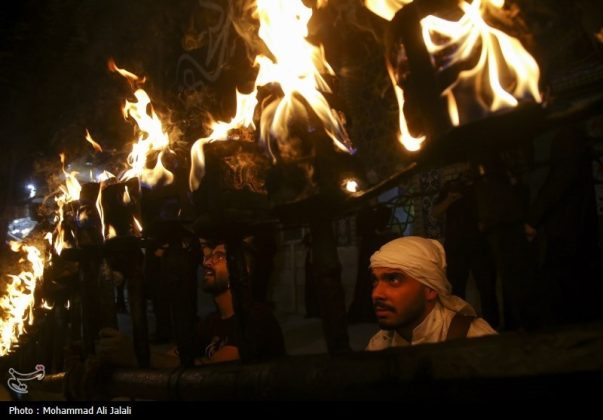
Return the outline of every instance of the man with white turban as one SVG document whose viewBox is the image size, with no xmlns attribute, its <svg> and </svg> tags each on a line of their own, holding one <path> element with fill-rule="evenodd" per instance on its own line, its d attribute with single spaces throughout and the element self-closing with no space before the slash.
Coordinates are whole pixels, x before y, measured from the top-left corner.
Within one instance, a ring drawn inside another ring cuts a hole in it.
<svg viewBox="0 0 603 420">
<path fill-rule="evenodd" d="M 396 239 L 384 245 L 372 255 L 370 265 L 373 282 L 372 301 L 381 330 L 371 338 L 366 350 L 379 350 L 391 347 L 439 342 L 457 338 L 496 334 L 495 330 L 482 318 L 478 318 L 474 309 L 462 299 L 451 294 L 451 285 L 446 277 L 446 261 L 444 248 L 438 241 L 419 237 L 410 236 Z"/>
</svg>

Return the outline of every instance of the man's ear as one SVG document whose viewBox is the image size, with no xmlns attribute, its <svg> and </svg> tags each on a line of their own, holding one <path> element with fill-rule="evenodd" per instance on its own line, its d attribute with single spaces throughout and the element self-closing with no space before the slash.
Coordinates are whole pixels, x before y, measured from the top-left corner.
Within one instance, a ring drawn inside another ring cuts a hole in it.
<svg viewBox="0 0 603 420">
<path fill-rule="evenodd" d="M 433 289 L 429 287 L 425 287 L 425 296 L 426 300 L 430 302 L 435 300 L 437 298 L 438 294 L 438 292 Z"/>
</svg>

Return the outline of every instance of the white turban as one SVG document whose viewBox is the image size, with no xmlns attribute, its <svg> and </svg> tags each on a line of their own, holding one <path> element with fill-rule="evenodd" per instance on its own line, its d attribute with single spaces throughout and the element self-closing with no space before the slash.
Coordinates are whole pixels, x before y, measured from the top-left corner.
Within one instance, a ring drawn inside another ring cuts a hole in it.
<svg viewBox="0 0 603 420">
<path fill-rule="evenodd" d="M 467 315 L 476 316 L 476 312 L 469 303 L 458 297 L 450 294 L 452 287 L 446 276 L 446 260 L 444 248 L 439 241 L 415 236 L 409 236 L 396 239 L 384 245 L 371 256 L 370 263 L 370 268 L 377 267 L 399 269 L 414 279 L 436 291 L 442 305 L 454 311 Z"/>
</svg>

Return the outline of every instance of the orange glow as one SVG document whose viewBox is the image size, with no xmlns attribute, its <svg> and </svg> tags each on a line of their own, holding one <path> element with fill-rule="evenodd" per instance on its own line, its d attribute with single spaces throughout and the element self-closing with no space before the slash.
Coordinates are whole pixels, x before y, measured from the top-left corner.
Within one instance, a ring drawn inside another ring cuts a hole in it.
<svg viewBox="0 0 603 420">
<path fill-rule="evenodd" d="M 490 112 L 517 106 L 520 100 L 526 98 L 541 102 L 541 97 L 538 87 L 540 74 L 536 61 L 524 48 L 518 40 L 487 24 L 483 18 L 493 9 L 501 9 L 504 5 L 504 0 L 475 0 L 471 3 L 461 0 L 458 5 L 464 14 L 458 21 L 450 21 L 431 15 L 424 18 L 421 22 L 424 42 L 429 52 L 433 55 L 449 51 L 454 51 L 447 57 L 445 68 L 466 62 L 478 51 L 479 57 L 477 64 L 470 69 L 461 71 L 456 79 L 442 94 L 446 99 L 450 118 L 453 125 L 460 125 L 459 107 L 464 105 L 455 94 L 455 87 L 472 85 L 476 101 L 486 110 Z M 390 21 L 397 11 L 411 1 L 401 0 L 365 0 L 365 6 L 373 12 Z M 399 104 L 401 141 L 408 150 L 418 150 L 420 143 L 406 136 L 407 126 L 402 109 L 404 93 L 397 85 L 392 69 L 388 69 L 395 89 Z"/>
<path fill-rule="evenodd" d="M 133 145 L 132 151 L 128 157 L 128 164 L 130 168 L 121 175 L 120 180 L 124 181 L 137 177 L 144 183 L 152 187 L 160 183 L 164 185 L 172 184 L 174 178 L 173 174 L 163 166 L 162 159 L 164 152 L 169 151 L 170 141 L 169 136 L 165 130 L 161 121 L 153 109 L 148 94 L 142 89 L 138 88 L 134 93 L 137 102 L 126 101 L 123 110 L 124 118 L 131 117 L 136 123 L 140 132 L 137 140 Z M 108 66 L 131 81 L 144 82 L 140 77 L 126 70 L 118 68 L 111 59 Z M 154 168 L 147 168 L 147 160 L 153 156 L 157 158 Z"/>
<path fill-rule="evenodd" d="M 35 290 L 37 285 L 42 279 L 44 272 L 44 267 L 45 261 L 40 251 L 36 247 L 20 243 L 12 242 L 11 249 L 15 252 L 25 252 L 27 260 L 31 266 L 30 271 L 23 271 L 17 275 L 9 275 L 9 279 L 6 285 L 6 290 L 4 295 L 0 296 L 0 309 L 2 320 L 0 327 L 0 357 L 8 354 L 17 342 L 20 336 L 26 332 L 25 324 L 32 325 L 34 319 L 33 308 L 35 301 Z M 25 262 L 25 259 L 21 259 L 20 262 Z"/>
<path fill-rule="evenodd" d="M 102 148 L 98 143 L 94 141 L 88 130 L 86 130 L 86 134 L 85 137 L 86 141 L 90 143 L 96 152 L 98 153 L 102 152 Z"/>
<path fill-rule="evenodd" d="M 531 55 L 526 51 L 518 40 L 488 25 L 483 18 L 489 7 L 500 8 L 504 5 L 504 1 L 496 0 L 474 0 L 473 3 L 461 2 L 459 6 L 465 14 L 457 21 L 448 21 L 431 15 L 422 20 L 423 38 L 429 52 L 435 54 L 452 46 L 457 47 L 456 52 L 449 57 L 449 66 L 466 61 L 478 47 L 480 52 L 478 63 L 472 68 L 461 72 L 457 80 L 443 93 L 448 99 L 450 116 L 453 123 L 459 124 L 459 113 L 455 108 L 457 99 L 453 97 L 455 87 L 462 83 L 467 82 L 473 85 L 477 100 L 484 109 L 492 111 L 518 106 L 518 99 L 531 98 L 538 102 L 542 101 L 538 87 L 539 75 L 538 65 Z M 512 82 L 502 83 L 503 76 L 510 78 Z M 438 43 L 433 39 L 444 40 Z M 481 43 L 481 48 L 477 46 Z"/>
<path fill-rule="evenodd" d="M 400 10 L 404 5 L 410 4 L 413 0 L 365 0 L 364 3 L 367 8 L 377 15 L 389 21 L 392 20 L 396 12 Z"/>
<path fill-rule="evenodd" d="M 132 73 L 127 70 L 118 67 L 115 62 L 113 58 L 108 59 L 108 66 L 109 70 L 113 72 L 117 72 L 124 77 L 129 80 L 134 82 L 143 83 L 145 82 L 145 78 L 139 78 L 136 74 Z"/>
<path fill-rule="evenodd" d="M 65 169 L 65 155 L 61 152 L 60 157 L 62 166 L 62 170 L 65 177 L 65 184 L 60 186 L 56 196 L 54 198 L 57 205 L 56 225 L 53 237 L 54 248 L 57 254 L 60 255 L 63 249 L 68 248 L 69 244 L 65 239 L 65 232 L 63 226 L 65 206 L 68 203 L 79 200 L 81 191 L 81 186 L 77 179 L 78 172 L 73 171 L 69 173 Z"/>
<path fill-rule="evenodd" d="M 142 233 L 143 229 L 142 225 L 138 220 L 136 217 L 133 217 L 134 226 L 137 232 L 138 233 Z"/>
<path fill-rule="evenodd" d="M 339 114 L 330 107 L 323 94 L 332 92 L 321 74 L 335 74 L 325 59 L 323 49 L 310 43 L 306 39 L 308 32 L 307 25 L 312 15 L 312 9 L 305 6 L 301 0 L 256 0 L 255 14 L 260 24 L 259 35 L 270 52 L 272 57 L 261 54 L 256 56 L 255 63 L 259 70 L 254 89 L 250 94 L 244 95 L 237 92 L 237 109 L 235 117 L 228 123 L 213 123 L 211 127 L 212 133 L 207 137 L 198 140 L 191 149 L 191 159 L 192 163 L 189 181 L 191 190 L 197 189 L 205 172 L 205 162 L 203 147 L 206 143 L 227 139 L 229 130 L 236 128 L 247 128 L 254 129 L 253 117 L 257 102 L 257 87 L 274 83 L 279 85 L 283 92 L 283 96 L 266 105 L 261 116 L 262 128 L 259 139 L 275 160 L 276 158 L 270 149 L 270 140 L 274 139 L 280 146 L 285 146 L 289 141 L 289 129 L 288 124 L 292 118 L 299 117 L 307 121 L 308 106 L 320 120 L 325 131 L 337 148 L 343 151 L 351 152 L 351 143 Z M 327 2 L 323 0 L 319 2 L 318 7 L 323 7 Z"/>
</svg>

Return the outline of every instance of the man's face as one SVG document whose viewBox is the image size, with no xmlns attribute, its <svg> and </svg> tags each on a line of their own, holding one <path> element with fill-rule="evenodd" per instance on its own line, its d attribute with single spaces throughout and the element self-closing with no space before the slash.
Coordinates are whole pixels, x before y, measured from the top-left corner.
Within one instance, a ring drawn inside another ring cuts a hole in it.
<svg viewBox="0 0 603 420">
<path fill-rule="evenodd" d="M 388 268 L 375 267 L 371 269 L 373 282 L 372 299 L 375 312 L 379 325 L 382 329 L 390 330 L 418 325 L 427 313 L 428 297 L 433 291 L 421 283 L 406 274 L 400 270 Z"/>
<path fill-rule="evenodd" d="M 215 296 L 216 296 L 228 290 L 229 286 L 229 274 L 226 259 L 226 252 L 224 244 L 220 244 L 213 248 L 205 248 L 204 251 L 203 261 L 204 273 L 202 287 L 204 291 Z"/>
</svg>

